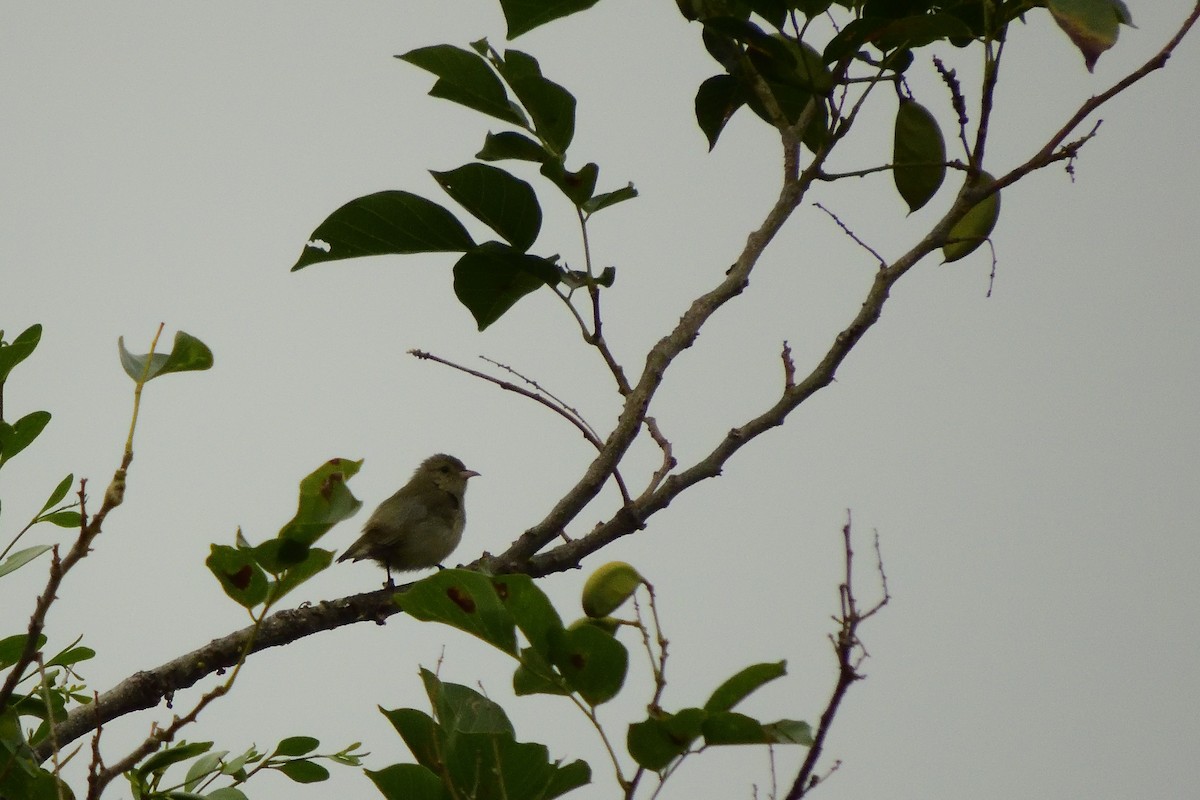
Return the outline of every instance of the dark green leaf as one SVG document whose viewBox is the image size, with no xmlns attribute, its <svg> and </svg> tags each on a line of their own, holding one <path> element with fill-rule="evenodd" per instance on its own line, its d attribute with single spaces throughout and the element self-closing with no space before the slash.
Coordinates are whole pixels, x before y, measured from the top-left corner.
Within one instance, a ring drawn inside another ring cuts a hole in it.
<svg viewBox="0 0 1200 800">
<path fill-rule="evenodd" d="M 628 665 L 628 654 L 624 646 L 610 635 L 592 626 L 583 626 L 566 631 L 553 660 L 555 665 L 571 687 L 591 705 L 602 704 L 615 696 L 623 685 Z"/>
<path fill-rule="evenodd" d="M 44 411 L 35 411 L 26 415 L 12 424 L 0 420 L 0 467 L 32 443 L 47 425 L 51 418 L 51 413 Z"/>
<path fill-rule="evenodd" d="M 366 774 L 375 785 L 386 800 L 443 800 L 447 797 L 440 778 L 428 768 L 415 764 L 395 764 L 378 771 L 365 770 Z"/>
<path fill-rule="evenodd" d="M 203 800 L 249 800 L 246 794 L 235 787 L 221 787 L 205 795 Z"/>
<path fill-rule="evenodd" d="M 419 710 L 407 708 L 389 710 L 379 707 L 380 712 L 386 717 L 400 735 L 418 763 L 432 769 L 439 768 L 440 761 L 439 752 L 442 746 L 439 740 L 440 729 L 430 716 Z"/>
<path fill-rule="evenodd" d="M 261 567 L 256 563 L 252 552 L 221 545 L 212 544 L 210 548 L 210 554 L 206 561 L 207 566 L 220 583 L 226 594 L 245 608 L 250 609 L 261 603 L 266 599 L 268 588 L 267 578 Z"/>
<path fill-rule="evenodd" d="M 936 120 L 925 107 L 913 100 L 901 98 L 896 116 L 894 132 L 893 178 L 898 191 L 909 207 L 910 213 L 924 206 L 935 194 L 944 180 L 946 169 L 946 152 L 944 140 Z"/>
<path fill-rule="evenodd" d="M 746 667 L 724 682 L 715 690 L 705 704 L 705 710 L 711 712 L 728 711 L 761 686 L 786 674 L 786 660 L 772 663 L 760 663 Z"/>
<path fill-rule="evenodd" d="M 315 750 L 320 744 L 319 740 L 313 737 L 307 736 L 292 736 L 281 740 L 276 746 L 272 755 L 283 756 L 303 756 Z"/>
<path fill-rule="evenodd" d="M 891 21 L 876 29 L 872 38 L 872 43 L 883 52 L 897 48 L 912 49 L 922 47 L 937 41 L 955 39 L 969 39 L 973 36 L 970 27 L 959 18 L 950 14 L 937 13 L 911 16 Z"/>
<path fill-rule="evenodd" d="M 34 324 L 22 332 L 10 343 L 3 342 L 2 331 L 0 331 L 0 387 L 5 383 L 12 369 L 31 354 L 39 343 L 43 327 L 39 324 Z"/>
<path fill-rule="evenodd" d="M 492 583 L 497 595 L 534 650 L 545 659 L 551 659 L 553 646 L 562 635 L 564 628 L 560 617 L 547 596 L 537 587 L 529 576 L 518 574 L 493 576 Z"/>
<path fill-rule="evenodd" d="M 560 160 L 544 162 L 540 169 L 541 173 L 555 184 L 576 206 L 581 208 L 593 196 L 598 176 L 599 167 L 594 163 L 589 162 L 577 172 L 570 172 L 565 170 Z"/>
<path fill-rule="evenodd" d="M 589 216 L 602 209 L 633 198 L 638 197 L 638 192 L 630 182 L 625 187 L 609 192 L 596 195 L 584 202 L 581 209 Z"/>
<path fill-rule="evenodd" d="M 175 336 L 172 348 L 169 353 L 160 353 L 135 355 L 126 350 L 122 336 L 118 341 L 121 364 L 126 373 L 135 381 L 150 380 L 160 375 L 176 372 L 207 370 L 213 366 L 213 357 L 210 349 L 198 339 L 182 331 L 178 331 Z M 151 362 L 147 370 L 147 361 Z"/>
<path fill-rule="evenodd" d="M 745 102 L 743 89 L 737 79 L 727 74 L 719 74 L 706 79 L 699 87 L 695 99 L 695 114 L 698 124 L 708 141 L 710 151 L 714 148 L 717 140 L 725 125 L 732 116 Z"/>
<path fill-rule="evenodd" d="M 326 781 L 330 776 L 329 770 L 322 765 L 311 761 L 301 759 L 283 762 L 274 768 L 295 782 L 305 784 Z"/>
<path fill-rule="evenodd" d="M 768 743 L 768 738 L 760 722 L 748 716 L 733 711 L 711 712 L 704 721 L 702 728 L 706 744 L 711 745 L 762 744 Z"/>
<path fill-rule="evenodd" d="M 44 553 L 52 549 L 51 545 L 38 545 L 10 553 L 6 559 L 0 563 L 0 576 L 13 572 Z M 0 668 L 7 666 L 0 661 Z"/>
<path fill-rule="evenodd" d="M 530 646 L 521 650 L 521 662 L 514 672 L 512 683 L 515 695 L 522 696 L 536 694 L 568 695 L 571 691 L 563 679 L 552 666 L 549 660 Z"/>
<path fill-rule="evenodd" d="M 488 133 L 485 139 L 485 143 L 480 152 L 476 154 L 476 158 L 485 161 L 495 161 L 509 159 L 536 162 L 544 162 L 551 157 L 541 144 L 518 132 L 509 131 L 498 133 Z"/>
<path fill-rule="evenodd" d="M 507 23 L 507 38 L 511 40 L 547 22 L 585 10 L 593 6 L 598 0 L 499 0 Z"/>
<path fill-rule="evenodd" d="M 952 227 L 942 248 L 945 263 L 949 263 L 962 259 L 974 251 L 987 239 L 997 222 L 1000 209 L 1000 193 L 995 192 L 971 208 L 962 219 Z M 990 185 L 995 180 L 990 174 L 982 173 L 980 186 Z"/>
<path fill-rule="evenodd" d="M 534 57 L 517 50 L 508 50 L 497 67 L 533 120 L 534 128 L 540 138 L 556 156 L 563 157 L 573 138 L 576 101 L 573 95 L 566 89 L 543 76 L 537 61 Z"/>
<path fill-rule="evenodd" d="M 507 94 L 502 83 L 485 60 L 475 53 L 447 44 L 416 49 L 395 57 L 435 74 L 439 78 L 429 92 L 431 96 L 446 99 L 519 126 L 524 126 L 526 122 Z"/>
<path fill-rule="evenodd" d="M 17 634 L 0 639 L 0 669 L 6 669 L 16 664 L 25 647 L 27 640 L 27 634 Z M 44 635 L 39 635 L 37 641 L 37 650 L 45 646 L 47 640 Z M 11 561 L 17 554 L 13 554 L 7 561 Z M 28 548 L 32 550 L 36 548 Z"/>
<path fill-rule="evenodd" d="M 1056 22 L 1081 52 L 1088 70 L 1092 71 L 1099 56 L 1115 44 L 1118 37 L 1120 24 L 1133 25 L 1129 9 L 1122 0 L 1049 0 L 1048 8 Z"/>
<path fill-rule="evenodd" d="M 460 302 L 470 310 L 477 323 L 479 330 L 483 330 L 497 320 L 522 297 L 543 286 L 557 283 L 559 275 L 556 265 L 544 258 L 519 252 L 503 244 L 489 242 L 464 255 L 454 266 L 454 290 Z"/>
<path fill-rule="evenodd" d="M 303 268 L 309 264 L 365 256 L 430 252 L 463 252 L 474 246 L 474 242 L 462 224 L 445 208 L 422 197 L 405 191 L 389 190 L 357 198 L 339 208 L 315 229 L 292 271 Z"/>
<path fill-rule="evenodd" d="M 61 480 L 43 506 L 40 513 L 46 511 L 60 503 L 65 497 L 73 483 L 73 474 L 68 474 L 65 478 Z"/>
<path fill-rule="evenodd" d="M 430 171 L 434 178 L 449 195 L 475 217 L 486 224 L 518 250 L 525 253 L 532 245 L 540 229 L 542 213 L 533 189 L 528 183 L 503 170 L 483 164 L 470 163 L 448 172 Z"/>
<path fill-rule="evenodd" d="M 470 633 L 497 648 L 514 656 L 518 653 L 514 621 L 510 612 L 502 603 L 489 576 L 466 570 L 446 569 L 415 583 L 405 593 L 396 596 L 396 603 L 407 613 L 419 620 L 440 622 Z"/>
<path fill-rule="evenodd" d="M 659 772 L 669 765 L 671 761 L 686 751 L 689 743 L 674 736 L 668 729 L 662 720 L 655 718 L 650 718 L 644 721 L 631 724 L 627 730 L 626 745 L 629 753 L 639 765 L 652 771 Z"/>
</svg>

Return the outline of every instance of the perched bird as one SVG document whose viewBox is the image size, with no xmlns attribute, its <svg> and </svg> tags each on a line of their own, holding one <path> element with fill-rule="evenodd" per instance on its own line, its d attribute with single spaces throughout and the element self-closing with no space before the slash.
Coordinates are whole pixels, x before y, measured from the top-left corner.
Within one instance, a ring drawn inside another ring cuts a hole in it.
<svg viewBox="0 0 1200 800">
<path fill-rule="evenodd" d="M 469 469 L 456 457 L 438 453 L 421 463 L 406 485 L 379 505 L 363 527 L 363 533 L 337 561 L 372 559 L 387 569 L 388 585 L 393 585 L 391 571 L 410 571 L 439 565 L 460 543 L 465 524 L 464 498 L 468 479 L 479 474 Z"/>
</svg>

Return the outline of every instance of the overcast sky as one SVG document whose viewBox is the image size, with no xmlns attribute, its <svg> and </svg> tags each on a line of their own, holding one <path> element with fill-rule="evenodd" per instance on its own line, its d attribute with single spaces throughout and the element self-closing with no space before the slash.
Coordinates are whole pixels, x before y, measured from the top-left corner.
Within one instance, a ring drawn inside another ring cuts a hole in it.
<svg viewBox="0 0 1200 800">
<path fill-rule="evenodd" d="M 995 243 L 999 263 L 991 299 L 986 249 L 955 265 L 922 264 L 896 286 L 883 317 L 827 388 L 706 483 L 577 572 L 542 581 L 568 617 L 589 569 L 613 557 L 633 562 L 656 585 L 672 656 L 666 707 L 700 704 L 721 680 L 749 663 L 787 658 L 790 673 L 747 703 L 749 714 L 816 720 L 835 677 L 827 636 L 840 578 L 840 529 L 850 508 L 863 554 L 879 531 L 894 603 L 862 631 L 871 655 L 826 748 L 842 765 L 820 796 L 927 798 L 1179 798 L 1194 790 L 1195 743 L 1200 740 L 1200 544 L 1194 507 L 1200 488 L 1197 94 L 1200 45 L 1193 37 L 1162 70 L 1104 109 L 1104 123 L 1069 175 L 1053 167 L 1006 191 Z M 293 514 L 297 481 L 330 456 L 366 459 L 352 490 L 373 508 L 429 453 L 450 451 L 473 469 L 465 540 L 454 561 L 502 550 L 572 484 L 593 454 L 575 430 L 523 399 L 404 354 L 415 346 L 477 367 L 482 354 L 530 374 L 604 429 L 620 400 L 556 300 L 536 293 L 482 335 L 452 294 L 449 256 L 391 257 L 289 270 L 314 227 L 346 200 L 381 189 L 405 188 L 449 205 L 427 173 L 467 163 L 495 122 L 425 95 L 433 78 L 391 56 L 427 44 L 503 38 L 503 21 L 492 2 L 410 2 L 10 5 L 1 34 L 0 326 L 9 338 L 36 321 L 46 326 L 41 347 L 5 387 L 6 417 L 45 407 L 55 417 L 40 440 L 3 470 L 0 540 L 8 541 L 66 472 L 88 477 L 95 501 L 121 457 L 133 387 L 117 363 L 117 336 L 144 353 L 159 321 L 202 338 L 216 353 L 212 372 L 167 377 L 147 387 L 126 502 L 61 593 L 47 632 L 62 647 L 80 634 L 100 655 L 81 670 L 98 691 L 246 624 L 202 564 L 210 543 L 268 539 Z M 604 0 L 595 9 L 517 40 L 580 99 L 573 162 L 598 161 L 603 189 L 634 182 L 642 196 L 594 219 L 592 253 L 618 275 L 606 298 L 606 334 L 630 373 L 696 294 L 718 282 L 777 193 L 779 155 L 768 128 L 742 113 L 710 155 L 690 111 L 696 85 L 717 69 L 671 3 Z M 510 665 L 464 635 L 397 617 L 385 627 L 361 624 L 253 657 L 237 689 L 186 733 L 234 751 L 302 732 L 321 738 L 326 753 L 361 739 L 374 769 L 409 757 L 375 705 L 425 707 L 416 670 L 423 664 L 502 699 L 524 741 L 548 742 L 554 757 L 592 761 L 596 783 L 570 797 L 614 797 L 612 776 L 582 718 L 560 699 L 506 700 Z M 716 318 L 670 373 L 654 411 L 685 465 L 778 397 L 783 339 L 806 371 L 857 311 L 876 265 L 822 213 L 807 204 L 766 255 L 746 294 Z M 997 174 L 1029 157 L 1084 98 L 1103 90 L 1158 49 L 1189 9 L 1174 1 L 1130 4 L 1135 21 L 1092 73 L 1043 11 L 1014 27 L 1004 64 L 988 165 Z M 816 197 L 886 257 L 901 254 L 950 201 L 948 191 L 911 218 L 885 175 L 824 187 Z M 765 750 L 738 747 L 693 759 L 666 788 L 666 797 L 764 798 L 770 782 Z M 334 783 L 302 788 L 271 774 L 246 787 L 253 798 L 374 796 L 361 772 L 335 768 Z M 895 101 L 886 97 L 831 168 L 857 169 L 885 161 Z M 0 636 L 21 630 L 44 579 L 44 560 L 4 579 Z M 370 564 L 339 564 L 305 586 L 295 603 L 376 589 L 383 576 Z M 581 261 L 570 211 L 547 190 L 539 253 Z M 646 664 L 636 658 L 630 696 L 603 714 L 617 737 L 644 712 Z M 924 55 L 911 77 L 918 98 L 949 123 L 946 95 Z M 110 760 L 168 710 L 112 724 L 104 736 Z M 366 511 L 321 542 L 340 551 L 354 539 Z M 969 81 L 978 51 L 938 50 Z M 579 535 L 614 509 L 608 494 L 569 531 Z M 781 750 L 776 771 L 788 782 L 802 754 Z M 640 448 L 627 475 L 652 466 L 654 452 Z M 23 542 L 53 541 L 59 530 L 36 529 Z"/>
</svg>

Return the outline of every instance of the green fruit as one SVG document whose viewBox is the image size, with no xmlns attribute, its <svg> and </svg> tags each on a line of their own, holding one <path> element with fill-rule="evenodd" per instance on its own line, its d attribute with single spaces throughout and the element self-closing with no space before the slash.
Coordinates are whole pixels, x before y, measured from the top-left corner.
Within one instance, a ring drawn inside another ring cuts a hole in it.
<svg viewBox="0 0 1200 800">
<path fill-rule="evenodd" d="M 601 566 L 587 579 L 582 591 L 582 609 L 588 617 L 597 618 L 608 616 L 625 602 L 636 590 L 643 580 L 639 573 L 629 564 L 624 562 L 614 561 Z"/>
</svg>

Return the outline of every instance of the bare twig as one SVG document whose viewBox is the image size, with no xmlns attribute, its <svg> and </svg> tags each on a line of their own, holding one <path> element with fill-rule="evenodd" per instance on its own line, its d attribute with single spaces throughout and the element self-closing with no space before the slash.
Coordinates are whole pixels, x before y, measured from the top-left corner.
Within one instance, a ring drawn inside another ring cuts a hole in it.
<svg viewBox="0 0 1200 800">
<path fill-rule="evenodd" d="M 867 244 L 854 233 L 836 214 L 818 202 L 813 205 L 818 208 L 830 216 L 837 225 L 856 243 L 861 247 L 869 252 L 880 264 L 881 269 L 886 269 L 888 265 L 886 260 L 873 248 Z"/>
<path fill-rule="evenodd" d="M 838 677 L 822 714 L 807 754 L 785 800 L 799 800 L 824 779 L 814 773 L 840 705 L 851 685 L 864 677 L 859 671 L 865 651 L 858 635 L 859 626 L 885 606 L 890 600 L 876 531 L 875 545 L 882 588 L 882 597 L 876 604 L 865 610 L 859 607 L 853 580 L 853 568 L 852 525 L 847 511 L 847 521 L 843 528 L 844 564 L 844 579 L 839 588 L 841 611 L 834 620 L 838 627 L 837 635 L 831 635 L 838 667 Z M 827 775 L 836 769 L 841 762 L 837 762 Z"/>
<path fill-rule="evenodd" d="M 569 421 L 581 432 L 586 440 L 599 450 L 603 450 L 604 445 L 586 421 L 571 410 L 535 392 L 512 383 L 456 363 L 419 349 L 410 349 L 408 353 L 419 359 L 433 361 L 494 384 L 502 389 L 516 393 L 533 400 L 548 408 Z M 619 470 L 614 468 L 612 475 L 626 506 L 630 506 L 633 502 Z"/>
</svg>

